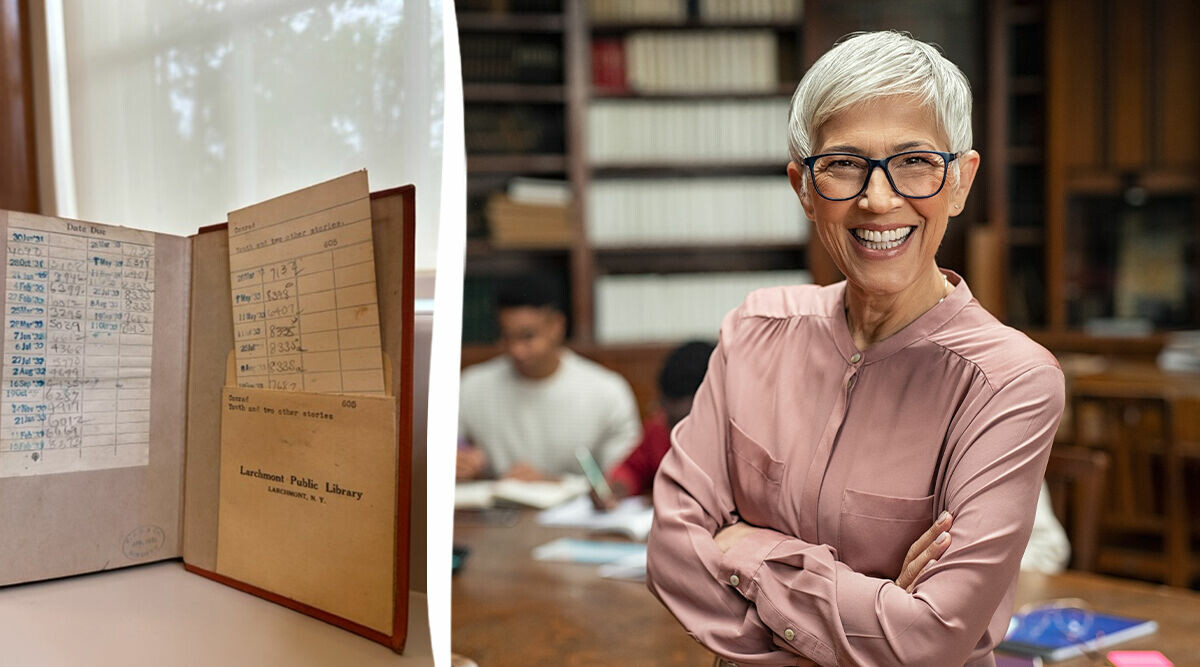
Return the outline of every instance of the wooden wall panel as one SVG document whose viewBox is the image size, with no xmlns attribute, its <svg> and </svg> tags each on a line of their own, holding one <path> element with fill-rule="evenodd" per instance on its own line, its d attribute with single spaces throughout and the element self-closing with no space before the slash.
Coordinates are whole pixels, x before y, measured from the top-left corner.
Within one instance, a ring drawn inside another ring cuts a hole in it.
<svg viewBox="0 0 1200 667">
<path fill-rule="evenodd" d="M 1148 3 L 1140 3 L 1119 1 L 1109 5 L 1109 10 L 1106 41 L 1111 47 L 1107 55 L 1108 71 L 1112 73 L 1107 79 L 1107 108 L 1112 116 L 1107 124 L 1111 167 L 1119 171 L 1133 171 L 1144 167 L 1148 162 L 1147 130 L 1149 121 L 1147 93 L 1151 90 L 1147 74 L 1150 70 L 1147 24 Z"/>
<path fill-rule="evenodd" d="M 1164 3 L 1161 9 L 1160 30 L 1156 42 L 1163 75 L 1157 77 L 1154 104 L 1160 111 L 1160 122 L 1155 124 L 1154 151 L 1162 167 L 1170 168 L 1200 168 L 1200 43 L 1196 39 L 1196 29 L 1200 24 L 1200 4 L 1190 0 L 1177 0 Z"/>
<path fill-rule="evenodd" d="M 23 0 L 0 0 L 0 208 L 39 213 L 32 91 L 32 72 L 30 62 L 28 3 Z"/>
<path fill-rule="evenodd" d="M 1069 117 L 1056 123 L 1052 119 L 1047 141 L 1064 147 L 1059 154 L 1063 167 L 1093 167 L 1104 162 L 1103 140 L 1104 136 L 1102 113 L 1105 109 L 1102 79 L 1103 67 L 1097 67 L 1097 63 L 1103 63 L 1104 35 L 1102 16 L 1097 9 L 1100 5 L 1092 0 L 1065 0 L 1048 4 L 1048 77 L 1055 84 L 1049 87 L 1051 114 L 1062 113 Z M 1070 39 L 1060 40 L 1062 35 Z"/>
</svg>

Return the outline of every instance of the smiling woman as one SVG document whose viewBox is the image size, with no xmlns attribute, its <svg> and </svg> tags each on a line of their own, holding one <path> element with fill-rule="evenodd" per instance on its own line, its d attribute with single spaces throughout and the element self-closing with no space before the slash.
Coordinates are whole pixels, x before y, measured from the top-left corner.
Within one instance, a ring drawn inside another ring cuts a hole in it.
<svg viewBox="0 0 1200 667">
<path fill-rule="evenodd" d="M 836 285 L 760 289 L 724 319 L 717 348 L 690 415 L 677 428 L 655 485 L 655 523 L 648 550 L 648 586 L 694 636 L 721 657 L 758 664 L 992 665 L 992 650 L 1006 630 L 1019 562 L 1030 532 L 1044 468 L 1063 405 L 1063 376 L 1053 357 L 1022 334 L 1001 324 L 979 305 L 960 276 L 938 268 L 935 257 L 951 218 L 962 211 L 981 159 L 971 148 L 969 87 L 961 72 L 934 48 L 900 33 L 859 34 L 840 43 L 810 69 L 791 100 L 789 178 L 822 243 L 847 280 Z"/>
</svg>

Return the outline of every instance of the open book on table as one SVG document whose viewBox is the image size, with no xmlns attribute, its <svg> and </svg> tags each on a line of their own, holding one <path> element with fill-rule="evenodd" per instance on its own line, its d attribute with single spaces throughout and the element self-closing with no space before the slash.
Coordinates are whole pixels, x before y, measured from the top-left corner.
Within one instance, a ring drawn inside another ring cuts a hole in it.
<svg viewBox="0 0 1200 667">
<path fill-rule="evenodd" d="M 402 651 L 407 631 L 409 516 L 411 482 L 414 190 L 411 186 L 370 194 L 364 170 L 230 213 L 229 222 L 182 237 L 109 225 L 0 211 L 0 253 L 5 259 L 3 390 L 0 405 L 0 586 L 182 557 L 188 570 L 299 610 Z"/>
<path fill-rule="evenodd" d="M 492 480 L 460 481 L 455 486 L 455 510 L 485 509 L 500 506 L 515 506 L 539 509 L 552 508 L 588 492 L 587 480 L 582 475 L 567 475 L 560 479 L 551 481 L 525 481 L 512 479 Z"/>
</svg>

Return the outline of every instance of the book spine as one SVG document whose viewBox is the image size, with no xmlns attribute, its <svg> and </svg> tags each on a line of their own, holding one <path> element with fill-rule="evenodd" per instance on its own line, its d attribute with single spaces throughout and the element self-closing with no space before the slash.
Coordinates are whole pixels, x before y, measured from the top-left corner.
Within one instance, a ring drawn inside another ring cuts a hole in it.
<svg viewBox="0 0 1200 667">
<path fill-rule="evenodd" d="M 686 93 L 762 93 L 775 91 L 779 85 L 778 62 L 778 42 L 775 33 L 769 30 L 741 30 L 705 31 L 693 34 L 676 31 L 636 31 L 624 38 L 623 50 L 626 56 L 629 89 L 640 93 L 655 94 Z"/>
<path fill-rule="evenodd" d="M 721 243 L 769 244 L 806 242 L 808 227 L 801 206 L 786 177 L 765 177 L 715 178 L 608 179 L 595 181 L 592 186 L 587 223 L 589 237 L 597 247 L 651 245 L 709 245 Z"/>
<path fill-rule="evenodd" d="M 656 341 L 668 342 L 696 338 L 715 340 L 724 315 L 743 301 L 749 292 L 763 287 L 811 283 L 811 276 L 805 271 L 767 271 L 693 274 L 599 276 L 594 284 L 597 307 L 596 335 L 599 343 L 610 344 Z"/>
<path fill-rule="evenodd" d="M 692 161 L 750 163 L 786 162 L 787 152 L 785 133 L 788 99 L 781 97 L 758 100 L 720 100 L 682 103 L 657 100 L 594 100 L 589 107 L 589 146 L 593 164 L 599 166 L 615 163 L 654 164 Z"/>
</svg>

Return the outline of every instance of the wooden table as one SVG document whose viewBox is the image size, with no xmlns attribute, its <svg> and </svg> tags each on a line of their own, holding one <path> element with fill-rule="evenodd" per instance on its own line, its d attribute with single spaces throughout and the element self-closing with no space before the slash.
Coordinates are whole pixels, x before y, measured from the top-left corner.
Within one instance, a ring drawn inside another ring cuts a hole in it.
<svg viewBox="0 0 1200 667">
<path fill-rule="evenodd" d="M 713 655 L 692 640 L 642 583 L 599 578 L 594 566 L 533 560 L 529 552 L 535 547 L 559 537 L 590 537 L 583 531 L 538 526 L 534 512 L 511 513 L 507 522 L 459 511 L 455 518 L 455 544 L 471 549 L 463 568 L 452 581 L 452 651 L 474 659 L 482 667 L 503 667 L 507 665 L 647 665 L 708 667 Z M 1083 598 L 1097 610 L 1154 619 L 1161 625 L 1158 634 L 1126 643 L 1123 648 L 1159 649 L 1179 666 L 1200 665 L 1200 595 L 1180 589 L 1078 573 L 1047 576 L 1023 573 L 1017 591 L 1017 605 L 1060 598 Z M 1057 667 L 1074 667 L 1092 664 L 1083 659 L 1053 663 Z"/>
<path fill-rule="evenodd" d="M 452 580 L 452 651 L 475 660 L 482 667 L 545 665 L 579 666 L 636 665 L 710 665 L 713 656 L 691 638 L 641 582 L 599 578 L 596 566 L 532 560 L 531 549 L 559 537 L 589 537 L 585 531 L 538 526 L 535 512 L 516 513 L 513 526 L 482 520 L 474 513 L 457 512 L 455 518 L 454 544 L 471 549 L 462 570 Z"/>
<path fill-rule="evenodd" d="M 1200 594 L 1185 589 L 1103 576 L 1081 572 L 1068 572 L 1055 575 L 1022 573 L 1018 586 L 1016 603 L 1018 607 L 1029 603 L 1064 598 L 1081 598 L 1094 610 L 1134 617 L 1157 620 L 1159 626 L 1158 633 L 1121 644 L 1120 649 L 1136 650 L 1140 649 L 1161 651 L 1178 667 L 1200 665 Z M 1079 667 L 1095 664 L 1084 658 L 1047 664 L 1057 667 Z"/>
</svg>

